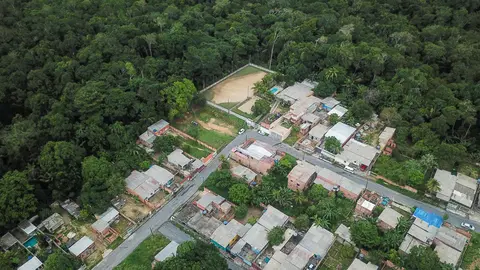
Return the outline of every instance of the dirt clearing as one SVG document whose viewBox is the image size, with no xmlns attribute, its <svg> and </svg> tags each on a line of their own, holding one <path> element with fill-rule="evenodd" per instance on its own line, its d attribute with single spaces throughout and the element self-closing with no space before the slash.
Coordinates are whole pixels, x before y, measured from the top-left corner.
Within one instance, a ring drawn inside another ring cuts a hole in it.
<svg viewBox="0 0 480 270">
<path fill-rule="evenodd" d="M 215 123 L 216 121 L 216 119 L 215 118 L 211 118 L 208 122 L 208 123 L 198 120 L 198 122 L 202 127 L 206 129 L 211 130 L 217 131 L 225 134 L 234 136 L 235 135 L 233 131 L 232 133 L 232 129 L 234 129 L 234 127 L 229 125 L 227 126 L 228 125 L 221 126 Z"/>
<path fill-rule="evenodd" d="M 237 108 L 241 111 L 248 114 L 252 114 L 252 108 L 256 101 L 261 99 L 260 97 L 254 96 Z"/>
<path fill-rule="evenodd" d="M 149 214 L 151 210 L 145 205 L 129 196 L 125 195 L 121 195 L 126 201 L 125 205 L 121 208 L 120 212 L 124 215 L 131 219 L 135 221 L 140 221 L 144 218 Z"/>
<path fill-rule="evenodd" d="M 262 79 L 267 73 L 262 71 L 257 72 L 237 77 L 231 77 L 213 87 L 211 90 L 213 93 L 212 101 L 217 104 L 226 103 L 238 103 L 246 100 L 249 96 L 253 96 L 253 89 L 254 83 L 261 81 Z"/>
</svg>

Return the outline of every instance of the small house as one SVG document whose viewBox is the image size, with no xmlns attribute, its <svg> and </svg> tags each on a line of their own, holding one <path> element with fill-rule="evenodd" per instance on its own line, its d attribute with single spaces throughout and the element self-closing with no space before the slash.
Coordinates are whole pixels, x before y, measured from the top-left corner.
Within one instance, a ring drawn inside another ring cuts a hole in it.
<svg viewBox="0 0 480 270">
<path fill-rule="evenodd" d="M 54 213 L 46 219 L 41 223 L 40 227 L 44 227 L 48 232 L 53 233 L 59 228 L 64 225 L 64 221 L 61 215 L 57 213 Z"/>
<path fill-rule="evenodd" d="M 321 142 L 325 135 L 329 129 L 330 128 L 322 124 L 318 124 L 312 128 L 309 132 L 308 135 L 309 135 L 309 139 L 317 142 Z"/>
<path fill-rule="evenodd" d="M 399 220 L 402 216 L 401 214 L 391 208 L 385 208 L 380 215 L 377 220 L 377 225 L 383 230 L 390 230 L 395 229 L 399 221 Z"/>
<path fill-rule="evenodd" d="M 327 97 L 322 100 L 322 108 L 327 111 L 331 111 L 333 108 L 339 104 L 341 102 L 332 97 Z"/>
<path fill-rule="evenodd" d="M 297 190 L 302 191 L 308 188 L 316 177 L 316 166 L 313 165 L 305 161 L 298 161 L 296 166 L 292 169 L 288 175 L 288 188 L 292 190 L 297 191 Z"/>
<path fill-rule="evenodd" d="M 356 130 L 355 128 L 340 122 L 338 123 L 337 123 L 330 129 L 325 133 L 325 138 L 330 137 L 334 137 L 339 141 L 342 146 L 343 147 L 347 142 L 354 134 Z"/>
<path fill-rule="evenodd" d="M 177 168 L 183 170 L 187 169 L 191 164 L 194 160 L 189 158 L 183 154 L 183 150 L 178 148 L 171 153 L 167 156 L 167 159 L 169 163 L 173 165 Z"/>
<path fill-rule="evenodd" d="M 0 246 L 4 252 L 8 250 L 17 243 L 19 242 L 17 238 L 16 238 L 9 232 L 5 233 L 0 239 Z"/>
<path fill-rule="evenodd" d="M 159 136 L 163 134 L 170 128 L 170 124 L 166 121 L 162 119 L 148 127 L 147 131 L 157 136 Z"/>
<path fill-rule="evenodd" d="M 86 236 L 83 236 L 82 238 L 69 247 L 69 250 L 74 256 L 79 258 L 83 260 L 85 259 L 91 254 L 95 251 L 95 245 L 93 240 Z"/>
<path fill-rule="evenodd" d="M 173 241 L 171 241 L 168 245 L 164 247 L 161 251 L 156 254 L 154 258 L 156 262 L 161 262 L 171 257 L 176 256 L 177 252 L 177 249 L 179 245 L 177 242 Z"/>
<path fill-rule="evenodd" d="M 80 206 L 76 203 L 73 201 L 69 199 L 66 200 L 60 204 L 62 208 L 68 212 L 71 215 L 77 219 L 79 218 L 80 214 Z"/>
<path fill-rule="evenodd" d="M 31 258 L 26 262 L 17 269 L 19 270 L 34 270 L 41 269 L 43 265 L 43 263 L 35 256 L 34 256 Z"/>
<path fill-rule="evenodd" d="M 335 114 L 340 118 L 342 118 L 348 111 L 349 110 L 339 105 L 337 105 L 331 109 L 328 113 L 329 116 L 333 114 Z"/>
</svg>

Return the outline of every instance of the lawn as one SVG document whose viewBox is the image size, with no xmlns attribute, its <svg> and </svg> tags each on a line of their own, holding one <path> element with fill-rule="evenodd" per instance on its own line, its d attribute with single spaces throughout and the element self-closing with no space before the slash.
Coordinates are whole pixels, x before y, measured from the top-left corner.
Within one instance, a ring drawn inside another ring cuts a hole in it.
<svg viewBox="0 0 480 270">
<path fill-rule="evenodd" d="M 162 235 L 154 234 L 156 235 L 152 235 L 142 242 L 122 263 L 113 269 L 122 270 L 133 270 L 137 269 L 141 270 L 146 269 L 151 269 L 151 264 L 154 259 L 154 256 L 167 245 L 171 241 Z"/>
<path fill-rule="evenodd" d="M 289 144 L 287 145 L 293 146 L 299 138 L 298 137 L 298 133 L 299 133 L 298 129 L 294 128 L 293 127 L 290 134 L 284 141 L 284 143 Z"/>
<path fill-rule="evenodd" d="M 355 257 L 355 252 L 352 246 L 340 244 L 339 242 L 335 241 L 328 253 L 325 259 L 319 269 L 324 270 L 347 269 L 352 262 Z"/>
<path fill-rule="evenodd" d="M 470 242 L 464 254 L 463 260 L 462 260 L 461 264 L 461 268 L 464 269 L 478 269 L 475 267 L 480 267 L 480 234 L 478 233 L 472 232 L 472 237 Z"/>
<path fill-rule="evenodd" d="M 239 103 L 236 102 L 227 102 L 223 103 L 217 104 L 227 109 L 232 109 L 234 107 Z"/>
<path fill-rule="evenodd" d="M 247 75 L 254 73 L 261 72 L 263 72 L 263 70 L 257 68 L 252 66 L 248 66 L 244 68 L 232 75 L 232 77 L 239 77 Z"/>
<path fill-rule="evenodd" d="M 182 150 L 198 159 L 200 159 L 209 155 L 212 151 L 205 147 L 199 143 L 193 140 L 185 139 L 183 139 L 181 146 Z"/>
</svg>

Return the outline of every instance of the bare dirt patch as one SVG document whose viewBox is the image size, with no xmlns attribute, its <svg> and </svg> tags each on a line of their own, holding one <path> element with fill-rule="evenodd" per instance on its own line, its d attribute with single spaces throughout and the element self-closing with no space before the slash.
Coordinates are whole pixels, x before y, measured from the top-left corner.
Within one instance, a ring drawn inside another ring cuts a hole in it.
<svg viewBox="0 0 480 270">
<path fill-rule="evenodd" d="M 215 118 L 211 118 L 208 122 L 208 123 L 198 120 L 197 121 L 202 127 L 206 129 L 211 130 L 217 131 L 225 134 L 234 136 L 235 135 L 233 131 L 232 133 L 232 129 L 234 129 L 234 127 L 229 125 L 225 125 L 221 126 L 215 123 L 216 121 L 216 119 Z"/>
<path fill-rule="evenodd" d="M 248 114 L 252 114 L 252 108 L 256 101 L 262 99 L 256 96 L 254 96 L 240 106 L 238 108 L 239 110 Z"/>
<path fill-rule="evenodd" d="M 261 71 L 237 77 L 232 77 L 216 85 L 212 90 L 213 96 L 212 101 L 217 104 L 226 103 L 241 102 L 253 95 L 253 87 L 255 83 L 261 80 L 268 73 Z"/>
<path fill-rule="evenodd" d="M 476 267 L 480 267 L 480 258 L 478 259 L 477 259 L 472 263 L 468 266 L 468 270 L 474 270 L 478 268 Z"/>
<path fill-rule="evenodd" d="M 150 212 L 151 211 L 147 206 L 140 202 L 135 200 L 131 197 L 126 195 L 122 195 L 123 197 L 126 201 L 125 206 L 121 208 L 120 212 L 124 215 L 131 219 L 135 221 L 140 221 L 146 217 Z"/>
</svg>

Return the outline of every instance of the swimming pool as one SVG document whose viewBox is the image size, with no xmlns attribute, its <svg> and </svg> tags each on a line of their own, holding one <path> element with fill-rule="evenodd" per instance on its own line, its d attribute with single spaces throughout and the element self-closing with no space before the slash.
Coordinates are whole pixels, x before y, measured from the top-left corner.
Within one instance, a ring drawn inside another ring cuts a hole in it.
<svg viewBox="0 0 480 270">
<path fill-rule="evenodd" d="M 276 87 L 274 87 L 270 89 L 270 92 L 273 94 L 275 94 L 279 89 Z"/>
<path fill-rule="evenodd" d="M 31 238 L 26 242 L 25 241 L 24 246 L 28 248 L 29 247 L 33 247 L 37 245 L 38 244 L 38 240 L 35 236 Z"/>
</svg>

